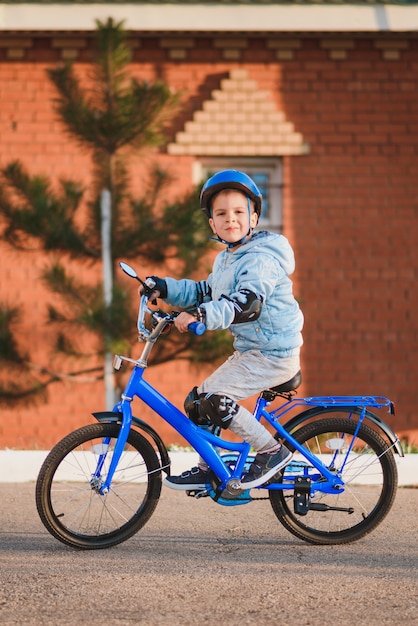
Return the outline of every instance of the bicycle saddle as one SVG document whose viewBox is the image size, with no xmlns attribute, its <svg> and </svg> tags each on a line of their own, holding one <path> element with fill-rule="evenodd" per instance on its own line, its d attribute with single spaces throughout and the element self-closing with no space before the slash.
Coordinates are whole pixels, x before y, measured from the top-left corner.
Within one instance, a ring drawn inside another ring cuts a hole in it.
<svg viewBox="0 0 418 626">
<path fill-rule="evenodd" d="M 294 390 L 298 388 L 302 381 L 302 374 L 300 369 L 290 380 L 277 386 L 273 387 L 268 390 L 277 394 L 289 392 Z"/>
</svg>

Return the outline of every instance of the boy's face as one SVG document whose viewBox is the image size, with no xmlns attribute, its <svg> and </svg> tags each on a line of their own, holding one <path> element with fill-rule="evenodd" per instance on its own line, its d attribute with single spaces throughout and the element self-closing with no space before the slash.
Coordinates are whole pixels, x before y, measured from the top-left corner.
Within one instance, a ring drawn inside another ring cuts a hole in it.
<svg viewBox="0 0 418 626">
<path fill-rule="evenodd" d="M 219 238 L 230 243 L 234 243 L 245 237 L 248 233 L 250 227 L 254 229 L 257 224 L 258 218 L 251 201 L 251 218 L 249 218 L 247 197 L 239 191 L 231 190 L 223 191 L 216 195 L 212 202 L 212 217 L 208 220 L 212 230 Z"/>
</svg>

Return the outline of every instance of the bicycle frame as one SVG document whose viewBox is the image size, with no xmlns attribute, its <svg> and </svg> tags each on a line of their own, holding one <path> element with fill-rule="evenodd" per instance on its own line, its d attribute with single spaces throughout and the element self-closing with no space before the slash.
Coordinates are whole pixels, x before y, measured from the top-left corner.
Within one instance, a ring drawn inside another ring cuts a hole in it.
<svg viewBox="0 0 418 626">
<path fill-rule="evenodd" d="M 197 426 L 158 391 L 143 378 L 146 363 L 125 359 L 134 362 L 134 367 L 121 399 L 114 407 L 114 412 L 122 415 L 122 423 L 107 476 L 100 489 L 100 493 L 104 494 L 109 491 L 112 479 L 127 440 L 132 424 L 132 402 L 135 396 L 147 405 L 169 424 L 197 451 L 220 480 L 219 492 L 221 493 L 231 479 L 240 480 L 250 451 L 250 445 L 245 442 L 231 442 Z M 266 408 L 271 402 L 259 396 L 254 411 L 254 418 L 260 420 L 262 416 L 275 430 L 280 438 L 286 441 L 314 467 L 318 470 L 320 482 L 315 482 L 314 489 L 322 492 L 333 493 L 344 488 L 343 480 L 323 464 L 320 459 L 297 441 L 278 420 L 295 407 L 320 406 L 362 407 L 356 431 L 350 448 L 347 452 L 347 458 L 355 437 L 366 415 L 367 406 L 379 407 L 392 406 L 389 399 L 378 397 L 318 397 L 289 399 L 284 405 L 269 413 Z M 237 459 L 233 469 L 223 461 L 217 448 L 237 453 Z M 268 488 L 281 490 L 292 489 L 294 485 L 277 482 L 269 485 Z M 95 475 L 99 476 L 104 461 L 100 457 Z M 397 439 L 394 434 L 392 445 L 396 445 Z M 124 357 L 116 357 L 124 361 Z"/>
</svg>

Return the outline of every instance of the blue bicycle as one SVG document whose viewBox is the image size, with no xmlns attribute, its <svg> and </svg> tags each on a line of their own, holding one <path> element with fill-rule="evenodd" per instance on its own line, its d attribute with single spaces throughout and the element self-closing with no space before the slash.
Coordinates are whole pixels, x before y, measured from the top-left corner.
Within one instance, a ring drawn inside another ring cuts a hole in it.
<svg viewBox="0 0 418 626">
<path fill-rule="evenodd" d="M 404 455 L 398 438 L 384 421 L 369 409 L 384 409 L 394 414 L 393 402 L 383 397 L 294 397 L 301 380 L 300 373 L 286 383 L 262 392 L 257 400 L 253 415 L 258 420 L 263 419 L 294 454 L 291 462 L 267 483 L 250 491 L 242 488 L 240 480 L 254 458 L 248 443 L 227 441 L 218 434 L 198 427 L 143 378 L 153 345 L 173 323 L 175 314 L 149 308 L 147 294 L 140 297 L 138 321 L 139 340 L 145 344 L 138 360 L 115 356 L 114 367 L 119 370 L 124 360 L 133 363 L 133 369 L 127 385 L 113 411 L 93 413 L 98 422 L 82 427 L 68 435 L 51 450 L 40 469 L 36 486 L 36 502 L 40 517 L 47 530 L 64 544 L 81 549 L 98 549 L 111 547 L 130 538 L 150 519 L 160 497 L 163 472 L 170 475 L 170 456 L 161 438 L 150 425 L 132 414 L 132 400 L 137 397 L 171 425 L 205 460 L 211 469 L 206 488 L 186 493 L 195 498 L 208 497 L 220 505 L 237 506 L 264 499 L 269 500 L 275 514 L 284 527 L 298 538 L 314 544 L 337 544 L 353 542 L 371 532 L 386 516 L 394 501 L 397 485 L 397 468 L 394 454 Z M 142 282 L 132 267 L 121 262 L 122 269 L 130 276 Z M 278 409 L 267 410 L 277 396 L 285 401 Z M 205 327 L 197 323 L 190 326 L 197 335 L 205 331 Z"/>
</svg>

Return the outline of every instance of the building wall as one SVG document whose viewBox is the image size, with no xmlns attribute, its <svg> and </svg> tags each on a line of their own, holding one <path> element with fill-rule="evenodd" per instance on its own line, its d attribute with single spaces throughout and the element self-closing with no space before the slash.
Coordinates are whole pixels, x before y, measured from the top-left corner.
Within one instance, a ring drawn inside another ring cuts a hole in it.
<svg viewBox="0 0 418 626">
<path fill-rule="evenodd" d="M 306 156 L 284 157 L 284 232 L 295 249 L 297 268 L 294 278 L 295 290 L 305 315 L 305 342 L 302 353 L 303 393 L 310 395 L 386 395 L 397 404 L 397 416 L 381 415 L 397 431 L 418 429 L 415 385 L 417 336 L 417 195 L 416 169 L 418 157 L 418 40 L 401 36 L 267 36 L 143 37 L 139 34 L 132 38 L 134 53 L 132 73 L 142 79 L 153 80 L 159 78 L 183 93 L 176 131 L 192 116 L 231 69 L 242 68 L 270 95 L 311 148 Z M 54 89 L 46 75 L 46 69 L 66 59 L 74 60 L 77 70 L 87 81 L 92 48 L 89 36 L 13 36 L 0 41 L 0 167 L 17 158 L 33 173 L 89 181 L 89 156 L 67 137 L 53 110 Z M 26 409 L 22 404 L 1 408 L 0 447 L 44 448 L 49 446 L 74 427 L 91 421 L 90 411 L 103 409 L 104 395 L 101 383 L 74 384 L 67 381 L 52 386 L 48 401 Z M 0 241 L 1 266 L 0 300 L 23 305 L 25 313 L 20 324 L 22 346 L 30 341 L 41 363 L 49 332 L 44 322 L 46 294 L 38 278 L 44 260 L 39 252 L 19 253 Z M 211 368 L 197 372 L 179 364 L 149 369 L 149 375 L 180 407 L 188 390 Z M 158 158 L 177 175 L 177 190 L 186 189 L 192 182 L 192 158 L 162 154 Z M 181 440 L 156 417 L 154 422 L 168 443 Z M 140 406 L 135 413 L 144 416 Z"/>
</svg>

